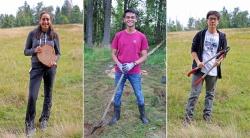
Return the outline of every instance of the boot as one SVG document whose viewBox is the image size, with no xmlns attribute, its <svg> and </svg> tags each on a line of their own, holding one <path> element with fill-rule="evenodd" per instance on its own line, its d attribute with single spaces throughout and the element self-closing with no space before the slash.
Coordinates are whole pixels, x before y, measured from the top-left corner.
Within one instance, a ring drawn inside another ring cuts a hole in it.
<svg viewBox="0 0 250 138">
<path fill-rule="evenodd" d="M 120 106 L 114 106 L 114 114 L 112 118 L 109 123 L 109 125 L 112 125 L 116 123 L 120 118 Z"/>
<path fill-rule="evenodd" d="M 146 116 L 145 114 L 145 110 L 144 105 L 138 105 L 139 110 L 140 114 L 140 118 L 143 124 L 148 124 L 149 122 L 149 121 Z"/>
</svg>

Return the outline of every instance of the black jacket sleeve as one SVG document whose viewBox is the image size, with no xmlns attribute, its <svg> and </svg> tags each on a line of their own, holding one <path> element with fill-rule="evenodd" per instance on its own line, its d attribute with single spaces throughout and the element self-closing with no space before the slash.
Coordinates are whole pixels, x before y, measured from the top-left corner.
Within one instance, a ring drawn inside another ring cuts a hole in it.
<svg viewBox="0 0 250 138">
<path fill-rule="evenodd" d="M 24 55 L 26 56 L 30 56 L 35 55 L 35 48 L 32 48 L 32 40 L 33 32 L 30 32 L 28 35 L 25 46 L 24 51 Z"/>
<path fill-rule="evenodd" d="M 193 39 L 192 43 L 191 52 L 195 52 L 198 53 L 200 44 L 200 39 L 201 35 L 200 37 L 200 32 L 198 32 Z"/>
<path fill-rule="evenodd" d="M 228 47 L 227 44 L 226 34 L 224 34 L 224 38 L 223 49 L 226 49 Z M 224 57 L 226 57 L 227 53 L 226 52 Z"/>
<path fill-rule="evenodd" d="M 55 51 L 55 53 L 57 57 L 57 62 L 59 60 L 61 53 L 60 48 L 60 44 L 58 34 L 56 39 L 54 39 L 55 47 L 54 45 Z"/>
</svg>

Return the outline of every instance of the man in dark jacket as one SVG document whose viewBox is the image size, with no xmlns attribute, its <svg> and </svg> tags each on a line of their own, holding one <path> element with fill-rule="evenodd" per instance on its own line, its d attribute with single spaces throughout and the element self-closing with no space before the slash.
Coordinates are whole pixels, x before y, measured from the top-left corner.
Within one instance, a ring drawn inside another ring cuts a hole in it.
<svg viewBox="0 0 250 138">
<path fill-rule="evenodd" d="M 209 11 L 206 16 L 207 20 L 207 29 L 198 32 L 193 39 L 191 50 L 191 54 L 193 59 L 193 63 L 192 68 L 199 67 L 200 67 L 200 69 L 196 71 L 192 78 L 192 87 L 188 101 L 186 107 L 186 111 L 184 119 L 184 122 L 190 124 L 193 118 L 195 106 L 197 102 L 199 96 L 201 92 L 203 82 L 197 85 L 195 85 L 195 81 L 200 78 L 203 74 L 207 73 L 210 68 L 215 64 L 218 64 L 218 66 L 212 69 L 204 79 L 206 84 L 205 106 L 203 112 L 203 117 L 205 121 L 210 122 L 211 120 L 212 108 L 213 104 L 213 100 L 215 93 L 215 89 L 217 78 L 221 78 L 221 73 L 220 62 L 224 59 L 220 60 L 218 59 L 219 57 L 215 58 L 207 63 L 205 64 L 203 63 L 215 55 L 220 51 L 227 48 L 227 44 L 226 35 L 218 30 L 217 29 L 218 23 L 219 25 L 220 16 L 219 12 L 215 11 Z"/>
</svg>

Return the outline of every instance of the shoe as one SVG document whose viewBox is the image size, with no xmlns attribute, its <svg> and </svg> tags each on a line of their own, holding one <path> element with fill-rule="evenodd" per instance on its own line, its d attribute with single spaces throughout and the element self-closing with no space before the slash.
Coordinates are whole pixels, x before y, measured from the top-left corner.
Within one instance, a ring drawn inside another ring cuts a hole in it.
<svg viewBox="0 0 250 138">
<path fill-rule="evenodd" d="M 145 112 L 145 108 L 144 105 L 138 105 L 138 107 L 140 114 L 140 118 L 143 124 L 148 124 L 149 122 L 149 121 L 146 116 Z"/>
<path fill-rule="evenodd" d="M 26 129 L 25 127 L 26 136 L 29 137 L 33 136 L 35 134 L 36 130 L 35 126 L 34 128 L 34 123 L 26 123 Z"/>
<path fill-rule="evenodd" d="M 211 116 L 209 115 L 203 115 L 203 119 L 208 123 L 211 123 Z"/>
<path fill-rule="evenodd" d="M 111 125 L 115 124 L 120 118 L 120 106 L 114 106 L 114 114 L 112 118 L 108 124 Z"/>
<path fill-rule="evenodd" d="M 40 123 L 40 129 L 43 131 L 45 131 L 47 127 L 47 123 L 48 124 L 47 120 L 42 120 Z"/>
<path fill-rule="evenodd" d="M 192 124 L 193 118 L 191 116 L 187 115 L 185 115 L 183 122 L 183 126 L 186 127 L 187 127 L 187 126 Z"/>
</svg>

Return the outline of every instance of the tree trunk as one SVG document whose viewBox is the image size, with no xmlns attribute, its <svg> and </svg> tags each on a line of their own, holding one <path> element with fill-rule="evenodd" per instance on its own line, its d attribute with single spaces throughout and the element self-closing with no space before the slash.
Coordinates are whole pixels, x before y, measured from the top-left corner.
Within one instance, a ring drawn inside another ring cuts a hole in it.
<svg viewBox="0 0 250 138">
<path fill-rule="evenodd" d="M 88 47 L 92 47 L 93 45 L 93 0 L 87 0 L 87 18 L 86 29 L 87 45 Z"/>
<path fill-rule="evenodd" d="M 165 29 L 162 29 L 165 27 L 165 23 L 162 22 L 165 22 L 165 16 L 164 18 L 165 14 L 163 13 L 167 12 L 163 9 L 165 9 L 164 6 L 165 6 L 165 2 L 164 1 L 166 0 L 160 0 L 158 4 L 159 4 L 158 7 L 159 7 L 158 10 L 157 17 L 158 15 L 157 20 L 158 18 L 157 22 L 155 30 L 156 30 L 155 42 L 158 43 L 159 43 L 164 39 L 165 35 Z"/>
<path fill-rule="evenodd" d="M 129 7 L 130 0 L 124 0 L 124 12 L 122 13 L 125 13 L 125 9 L 126 11 Z M 125 23 L 123 22 L 121 31 L 122 29 L 123 31 L 126 27 Z"/>
<path fill-rule="evenodd" d="M 103 0 L 104 4 L 104 34 L 102 42 L 102 45 L 105 47 L 109 47 L 110 41 L 110 33 L 111 27 L 110 29 L 111 15 L 111 6 L 112 0 Z"/>
</svg>

